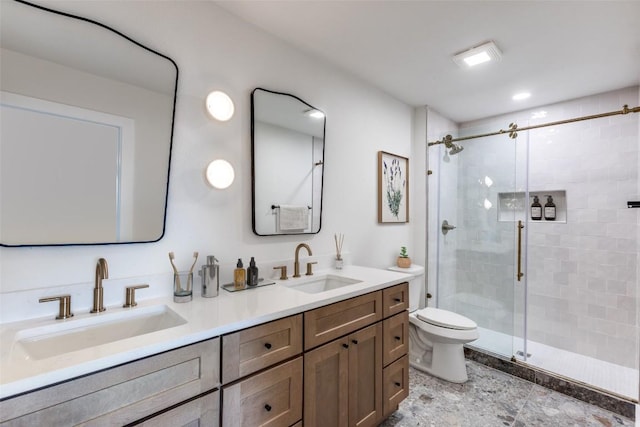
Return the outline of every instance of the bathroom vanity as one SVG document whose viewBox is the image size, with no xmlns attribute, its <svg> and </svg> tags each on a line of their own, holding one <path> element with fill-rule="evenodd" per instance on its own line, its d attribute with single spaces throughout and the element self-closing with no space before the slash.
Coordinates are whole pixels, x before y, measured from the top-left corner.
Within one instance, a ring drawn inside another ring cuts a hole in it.
<svg viewBox="0 0 640 427">
<path fill-rule="evenodd" d="M 396 409 L 398 403 L 408 395 L 408 288 L 405 274 L 348 265 L 341 271 L 331 271 L 332 277 L 359 278 L 358 282 L 334 289 L 312 293 L 295 290 L 296 280 L 244 292 L 224 293 L 213 299 L 198 298 L 188 304 L 174 304 L 167 299 L 140 302 L 140 306 L 164 304 L 186 320 L 184 324 L 131 338 L 34 360 L 27 358 L 18 359 L 21 333 L 37 324 L 57 322 L 53 320 L 24 321 L 2 326 L 0 425 L 70 425 L 187 425 L 195 422 L 205 426 L 306 425 L 376 425 Z"/>
</svg>

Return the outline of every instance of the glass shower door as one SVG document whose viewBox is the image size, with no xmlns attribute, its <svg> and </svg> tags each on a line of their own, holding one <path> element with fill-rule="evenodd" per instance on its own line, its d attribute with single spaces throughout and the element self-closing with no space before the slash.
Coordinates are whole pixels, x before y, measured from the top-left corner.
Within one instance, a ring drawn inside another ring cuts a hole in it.
<svg viewBox="0 0 640 427">
<path fill-rule="evenodd" d="M 518 262 L 524 272 L 524 253 L 518 251 L 519 244 L 524 249 L 525 229 L 518 229 L 518 222 L 526 219 L 525 169 L 526 163 L 524 141 L 513 140 L 506 135 L 488 137 L 458 142 L 464 151 L 448 148 L 442 145 L 431 147 L 429 154 L 430 169 L 437 169 L 437 193 L 431 194 L 430 206 L 438 208 L 436 215 L 432 210 L 431 217 L 437 218 L 430 230 L 432 238 L 437 235 L 436 306 L 467 316 L 478 324 L 480 338 L 469 345 L 509 358 L 519 352 L 525 354 L 524 341 L 524 278 L 517 280 Z M 485 133 L 487 129 L 470 128 L 457 131 L 460 136 Z M 488 126 L 493 130 L 499 128 Z"/>
</svg>

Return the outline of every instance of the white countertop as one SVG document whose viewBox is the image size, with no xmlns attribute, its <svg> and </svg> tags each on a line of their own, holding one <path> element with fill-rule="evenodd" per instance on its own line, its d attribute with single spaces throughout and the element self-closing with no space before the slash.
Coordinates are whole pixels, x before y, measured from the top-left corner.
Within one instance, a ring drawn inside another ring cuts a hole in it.
<svg viewBox="0 0 640 427">
<path fill-rule="evenodd" d="M 349 265 L 340 270 L 330 269 L 315 272 L 315 276 L 329 274 L 361 280 L 362 282 L 316 294 L 305 293 L 288 287 L 282 284 L 292 284 L 296 279 L 244 291 L 230 293 L 220 288 L 219 297 L 205 298 L 196 295 L 189 303 L 174 303 L 171 297 L 140 301 L 137 307 L 125 309 L 118 307 L 108 307 L 107 311 L 98 314 L 78 313 L 72 318 L 64 320 L 55 320 L 52 316 L 0 325 L 0 398 L 4 398 L 131 361 L 273 320 L 388 287 L 409 280 L 410 275 L 392 271 Z M 39 360 L 32 360 L 17 341 L 16 336 L 20 331 L 52 325 L 77 322 L 79 326 L 93 316 L 104 316 L 114 313 L 141 309 L 164 304 L 188 321 L 183 325 L 118 341 Z"/>
</svg>

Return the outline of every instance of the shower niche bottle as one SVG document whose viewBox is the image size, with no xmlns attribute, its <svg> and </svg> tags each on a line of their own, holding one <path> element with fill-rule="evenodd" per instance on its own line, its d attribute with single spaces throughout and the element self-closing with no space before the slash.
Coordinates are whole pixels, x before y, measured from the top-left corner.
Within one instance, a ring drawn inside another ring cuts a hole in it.
<svg viewBox="0 0 640 427">
<path fill-rule="evenodd" d="M 538 196 L 534 196 L 533 202 L 531 205 L 531 209 L 530 213 L 531 217 L 531 220 L 541 220 L 542 218 L 542 206 L 540 202 L 539 203 L 539 198 Z"/>
<path fill-rule="evenodd" d="M 555 221 L 556 219 L 556 206 L 551 195 L 547 195 L 547 201 L 544 206 L 544 216 L 545 220 L 550 221 Z"/>
</svg>

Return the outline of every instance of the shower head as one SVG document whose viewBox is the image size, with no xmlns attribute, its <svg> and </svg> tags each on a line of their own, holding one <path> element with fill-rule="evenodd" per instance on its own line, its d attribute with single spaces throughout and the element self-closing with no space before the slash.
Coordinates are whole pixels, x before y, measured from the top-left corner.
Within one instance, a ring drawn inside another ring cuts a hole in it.
<svg viewBox="0 0 640 427">
<path fill-rule="evenodd" d="M 452 139 L 451 135 L 447 135 L 443 140 L 444 144 L 447 149 L 450 149 L 449 154 L 450 155 L 454 155 L 459 153 L 464 149 L 462 146 L 455 144 L 452 140 Z"/>
<path fill-rule="evenodd" d="M 461 146 L 456 144 L 452 144 L 453 146 L 449 152 L 450 155 L 454 155 L 459 153 L 464 150 L 464 147 Z"/>
</svg>

